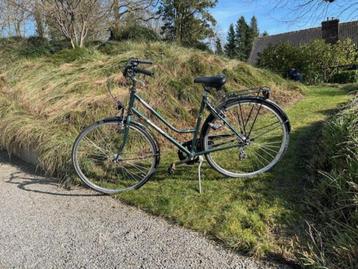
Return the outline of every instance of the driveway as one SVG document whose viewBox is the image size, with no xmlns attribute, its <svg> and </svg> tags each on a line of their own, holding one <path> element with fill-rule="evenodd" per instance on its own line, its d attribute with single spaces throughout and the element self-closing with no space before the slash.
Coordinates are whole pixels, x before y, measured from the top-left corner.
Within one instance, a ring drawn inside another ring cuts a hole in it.
<svg viewBox="0 0 358 269">
<path fill-rule="evenodd" d="M 77 188 L 70 190 L 66 190 L 57 185 L 56 180 L 36 175 L 31 167 L 17 160 L 10 162 L 6 153 L 0 151 L 0 268 L 182 268 L 289 268 L 284 266 L 255 261 L 251 258 L 239 255 L 225 248 L 197 233 L 169 223 L 163 219 L 149 215 L 138 209 L 126 205 L 107 196 L 100 195 L 84 188 Z"/>
</svg>

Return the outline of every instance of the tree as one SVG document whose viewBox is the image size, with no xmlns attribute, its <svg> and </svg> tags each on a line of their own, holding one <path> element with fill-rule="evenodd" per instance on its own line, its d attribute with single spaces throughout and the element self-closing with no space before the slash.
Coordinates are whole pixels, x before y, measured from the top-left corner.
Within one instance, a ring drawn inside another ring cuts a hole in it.
<svg viewBox="0 0 358 269">
<path fill-rule="evenodd" d="M 20 37 L 23 36 L 23 28 L 26 22 L 31 15 L 31 11 L 30 13 L 32 2 L 31 0 L 0 0 L 1 6 L 0 4 L 1 9 L 0 16 L 0 21 L 2 25 L 0 25 L 3 31 L 6 31 L 8 35 L 12 35 Z"/>
<path fill-rule="evenodd" d="M 0 37 L 5 36 L 5 33 L 4 33 L 7 27 L 6 16 L 5 17 L 5 12 L 4 12 L 6 8 L 5 1 L 2 1 L 0 0 L 0 10 L 3 12 L 0 12 Z"/>
<path fill-rule="evenodd" d="M 227 37 L 227 42 L 225 46 L 225 53 L 229 58 L 233 58 L 237 56 L 237 50 L 236 43 L 237 45 L 236 39 L 236 35 L 235 31 L 234 26 L 235 25 L 231 24 L 230 25 Z"/>
<path fill-rule="evenodd" d="M 280 20 L 288 21 L 292 22 L 308 20 L 321 20 L 326 18 L 328 14 L 339 17 L 354 18 L 358 13 L 358 0 L 343 0 L 339 1 L 335 0 L 304 0 L 288 1 L 276 0 L 277 3 L 274 5 L 275 13 L 282 13 L 276 10 L 282 10 L 289 11 L 289 15 L 287 12 L 284 12 L 286 18 L 280 18 Z"/>
<path fill-rule="evenodd" d="M 237 55 L 239 59 L 245 61 L 248 59 L 249 55 L 250 39 L 250 28 L 246 22 L 245 18 L 242 15 L 237 22 L 236 27 L 236 38 L 237 46 L 236 44 L 237 50 Z"/>
<path fill-rule="evenodd" d="M 219 55 L 222 55 L 223 54 L 223 50 L 220 38 L 218 37 L 217 36 L 215 43 L 216 49 L 215 53 Z"/>
<path fill-rule="evenodd" d="M 238 20 L 236 24 L 236 28 L 234 32 L 235 38 L 231 37 L 233 29 L 229 29 L 228 40 L 228 49 L 230 52 L 230 57 L 236 57 L 241 60 L 245 61 L 249 58 L 252 48 L 254 40 L 259 36 L 259 31 L 256 17 L 254 16 L 251 18 L 250 27 L 246 22 L 245 18 L 242 15 Z M 229 44 L 229 42 L 235 42 L 235 47 L 233 44 Z"/>
<path fill-rule="evenodd" d="M 41 7 L 47 19 L 55 29 L 61 33 L 64 37 L 70 41 L 73 48 L 79 47 L 83 47 L 85 41 L 90 35 L 94 35 L 106 28 L 105 21 L 106 16 L 108 16 L 110 9 L 107 1 L 95 0 L 88 0 L 84 1 L 80 0 L 53 0 L 49 1 L 41 1 Z"/>
<path fill-rule="evenodd" d="M 253 46 L 254 41 L 259 35 L 259 31 L 257 23 L 257 20 L 255 16 L 254 15 L 251 19 L 250 26 L 247 35 L 247 40 L 245 48 L 245 59 L 246 61 L 249 57 Z"/>
<path fill-rule="evenodd" d="M 37 0 L 35 1 L 34 10 L 34 18 L 36 26 L 36 32 L 38 37 L 43 38 L 44 38 L 45 29 L 44 28 L 43 16 L 41 10 L 39 3 L 39 0 Z"/>
<path fill-rule="evenodd" d="M 254 15 L 251 19 L 250 26 L 251 32 L 253 37 L 255 38 L 259 36 L 259 31 L 257 21 L 257 19 Z"/>
<path fill-rule="evenodd" d="M 116 39 L 116 35 L 118 35 L 122 28 L 122 24 L 128 27 L 128 22 L 130 22 L 131 26 L 139 22 L 147 22 L 154 19 L 158 19 L 159 17 L 154 10 L 158 6 L 159 0 L 112 0 L 112 10 L 113 20 L 111 28 L 112 34 L 112 38 Z"/>
<path fill-rule="evenodd" d="M 209 13 L 208 9 L 214 7 L 218 0 L 163 0 L 159 8 L 158 12 L 162 17 L 163 21 L 162 32 L 166 40 L 175 41 L 179 44 L 190 46 L 198 46 L 203 39 L 214 36 L 213 26 L 215 26 L 216 22 L 213 16 Z"/>
</svg>

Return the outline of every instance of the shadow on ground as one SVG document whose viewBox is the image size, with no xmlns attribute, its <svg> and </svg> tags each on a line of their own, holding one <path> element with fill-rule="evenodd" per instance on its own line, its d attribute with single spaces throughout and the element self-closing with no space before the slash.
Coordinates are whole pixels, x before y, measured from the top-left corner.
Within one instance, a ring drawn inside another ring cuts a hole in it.
<svg viewBox="0 0 358 269">
<path fill-rule="evenodd" d="M 66 188 L 61 184 L 60 184 L 58 179 L 49 177 L 49 178 L 44 177 L 41 172 L 36 170 L 33 166 L 24 162 L 13 156 L 9 157 L 6 151 L 0 151 L 0 164 L 7 164 L 16 165 L 18 171 L 14 171 L 9 174 L 9 178 L 5 182 L 16 185 L 21 190 L 44 194 L 54 195 L 59 196 L 100 196 L 103 194 L 91 193 L 82 189 L 77 189 L 73 191 Z"/>
</svg>

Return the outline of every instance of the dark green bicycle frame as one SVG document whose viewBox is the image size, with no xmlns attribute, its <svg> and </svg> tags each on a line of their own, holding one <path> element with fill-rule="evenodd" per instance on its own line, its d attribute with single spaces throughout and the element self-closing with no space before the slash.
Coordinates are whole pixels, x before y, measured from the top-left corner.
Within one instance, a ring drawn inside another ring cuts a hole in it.
<svg viewBox="0 0 358 269">
<path fill-rule="evenodd" d="M 135 88 L 132 88 L 130 92 L 130 98 L 128 106 L 128 111 L 124 135 L 125 134 L 123 146 L 124 146 L 128 133 L 129 124 L 131 120 L 131 115 L 135 114 L 137 116 L 142 119 L 150 126 L 157 131 L 168 140 L 172 143 L 183 152 L 187 154 L 191 158 L 208 153 L 227 149 L 236 147 L 240 144 L 235 145 L 223 146 L 203 151 L 197 151 L 196 147 L 201 126 L 202 116 L 204 109 L 208 109 L 215 117 L 223 121 L 226 126 L 232 131 L 236 134 L 240 141 L 244 143 L 246 139 L 243 135 L 237 132 L 226 120 L 224 115 L 213 106 L 208 100 L 208 93 L 206 89 L 204 91 L 198 115 L 196 120 L 196 124 L 194 129 L 185 129 L 179 130 L 173 126 L 166 120 L 137 94 Z M 186 133 L 193 133 L 192 146 L 190 151 L 178 141 L 152 122 L 144 115 L 140 112 L 134 107 L 135 101 L 138 101 L 157 118 L 168 127 L 175 132 L 183 134 Z"/>
</svg>

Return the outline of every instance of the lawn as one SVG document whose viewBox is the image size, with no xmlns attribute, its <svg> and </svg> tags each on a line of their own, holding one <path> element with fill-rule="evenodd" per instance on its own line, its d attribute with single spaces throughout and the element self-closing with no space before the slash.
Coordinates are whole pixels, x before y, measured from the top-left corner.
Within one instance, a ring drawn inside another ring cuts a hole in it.
<svg viewBox="0 0 358 269">
<path fill-rule="evenodd" d="M 256 256 L 277 257 L 288 259 L 293 259 L 294 246 L 293 242 L 295 235 L 299 235 L 303 231 L 302 202 L 304 197 L 303 188 L 305 181 L 305 174 L 307 163 L 310 158 L 310 151 L 320 128 L 321 124 L 338 105 L 348 100 L 346 93 L 341 89 L 326 87 L 311 87 L 304 92 L 305 98 L 288 108 L 287 112 L 292 126 L 289 149 L 284 158 L 271 172 L 252 179 L 226 179 L 205 164 L 203 170 L 203 193 L 199 194 L 197 190 L 197 166 L 183 166 L 177 169 L 174 175 L 169 175 L 165 172 L 170 163 L 176 158 L 174 148 L 170 153 L 167 149 L 162 153 L 161 164 L 154 178 L 139 190 L 120 194 L 116 198 L 154 214 L 162 216 L 185 227 L 195 230 L 220 241 L 225 245 L 241 252 Z"/>
</svg>

